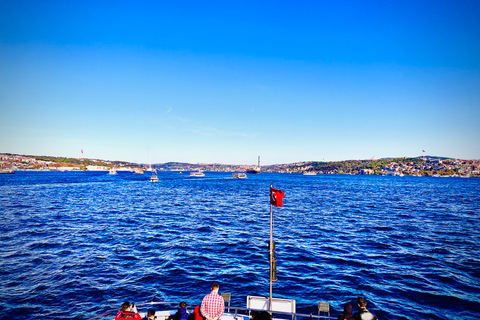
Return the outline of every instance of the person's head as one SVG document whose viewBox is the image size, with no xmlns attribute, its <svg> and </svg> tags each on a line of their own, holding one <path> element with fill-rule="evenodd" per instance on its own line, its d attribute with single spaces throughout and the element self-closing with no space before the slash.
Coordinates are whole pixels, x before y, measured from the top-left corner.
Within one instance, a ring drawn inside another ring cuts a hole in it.
<svg viewBox="0 0 480 320">
<path fill-rule="evenodd" d="M 259 311 L 254 310 L 253 312 L 252 310 L 251 317 L 252 320 L 255 319 L 256 319 L 257 315 L 258 317 Z"/>
<path fill-rule="evenodd" d="M 363 308 L 366 307 L 367 303 L 366 304 L 366 299 L 363 297 L 358 297 L 357 300 L 359 307 Z"/>
<path fill-rule="evenodd" d="M 130 303 L 128 302 L 124 302 L 121 307 L 123 309 L 121 310 L 125 312 L 130 310 Z"/>
<path fill-rule="evenodd" d="M 186 308 L 187 306 L 186 302 L 182 301 L 179 305 L 179 307 L 181 307 Z"/>
<path fill-rule="evenodd" d="M 272 318 L 272 317 L 270 313 L 266 311 L 261 311 L 255 316 L 255 320 L 271 320 Z"/>
<path fill-rule="evenodd" d="M 212 291 L 217 290 L 217 291 L 219 290 L 219 286 L 218 283 L 214 282 L 211 287 L 211 289 Z"/>
<path fill-rule="evenodd" d="M 155 310 L 151 309 L 149 309 L 147 313 L 147 318 L 154 318 L 155 316 Z"/>
<path fill-rule="evenodd" d="M 353 310 L 351 305 L 350 304 L 346 304 L 344 307 L 344 316 L 348 316 L 352 315 Z"/>
</svg>

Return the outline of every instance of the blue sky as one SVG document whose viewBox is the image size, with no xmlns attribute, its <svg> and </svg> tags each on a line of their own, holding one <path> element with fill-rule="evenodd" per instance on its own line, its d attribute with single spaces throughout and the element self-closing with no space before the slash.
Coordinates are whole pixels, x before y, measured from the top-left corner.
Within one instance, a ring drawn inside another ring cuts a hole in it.
<svg viewBox="0 0 480 320">
<path fill-rule="evenodd" d="M 162 162 L 177 161 L 199 163 L 255 164 L 259 155 L 263 164 L 415 156 L 426 154 L 468 159 L 480 159 L 480 1 L 302 1 L 298 2 L 264 1 L 184 1 L 3 1 L 0 6 L 0 152 L 75 157 L 82 157 L 139 162 Z"/>
</svg>

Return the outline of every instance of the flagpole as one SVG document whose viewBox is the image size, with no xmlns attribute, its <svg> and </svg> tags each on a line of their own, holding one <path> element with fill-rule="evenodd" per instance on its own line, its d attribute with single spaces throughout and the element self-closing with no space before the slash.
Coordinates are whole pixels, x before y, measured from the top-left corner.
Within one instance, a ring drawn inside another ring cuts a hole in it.
<svg viewBox="0 0 480 320">
<path fill-rule="evenodd" d="M 272 286 L 273 284 L 272 273 L 273 253 L 273 206 L 270 200 L 270 233 L 269 252 L 270 262 L 269 283 L 270 286 L 269 291 L 269 308 L 271 312 L 272 310 Z M 272 185 L 270 185 L 270 198 L 271 200 L 272 189 Z"/>
</svg>

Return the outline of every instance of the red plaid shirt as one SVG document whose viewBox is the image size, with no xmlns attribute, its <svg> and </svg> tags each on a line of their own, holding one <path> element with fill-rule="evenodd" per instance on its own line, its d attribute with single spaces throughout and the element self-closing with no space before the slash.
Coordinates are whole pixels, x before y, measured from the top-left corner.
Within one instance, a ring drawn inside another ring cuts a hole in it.
<svg viewBox="0 0 480 320">
<path fill-rule="evenodd" d="M 219 319 L 223 315 L 225 307 L 223 297 L 216 292 L 217 291 L 213 291 L 202 299 L 201 310 L 202 315 L 206 317 L 209 320 L 215 318 Z"/>
</svg>

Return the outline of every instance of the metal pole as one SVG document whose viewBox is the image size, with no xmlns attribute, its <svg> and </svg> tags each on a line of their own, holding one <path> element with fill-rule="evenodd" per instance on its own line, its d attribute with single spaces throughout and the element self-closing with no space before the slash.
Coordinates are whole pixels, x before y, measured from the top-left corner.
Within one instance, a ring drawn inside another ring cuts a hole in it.
<svg viewBox="0 0 480 320">
<path fill-rule="evenodd" d="M 270 201 L 270 243 L 269 247 L 270 263 L 269 282 L 270 282 L 269 301 L 269 310 L 272 311 L 272 288 L 273 282 L 272 275 L 272 271 L 273 253 L 273 206 Z M 270 185 L 270 200 L 271 198 L 271 193 L 272 185 Z"/>
</svg>

